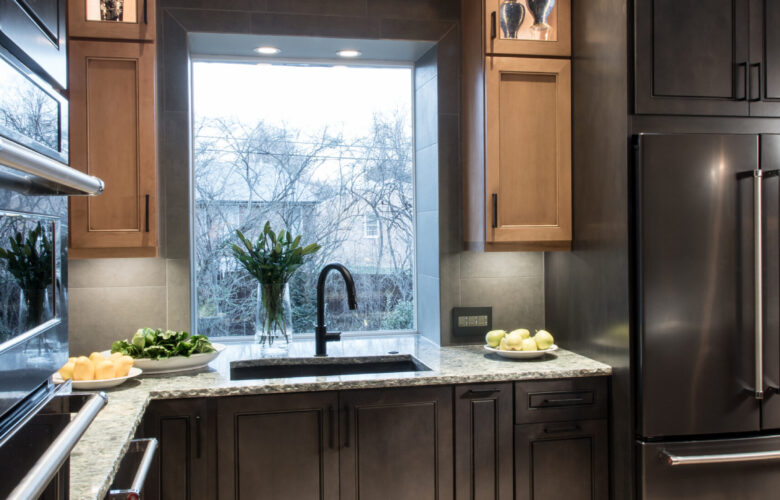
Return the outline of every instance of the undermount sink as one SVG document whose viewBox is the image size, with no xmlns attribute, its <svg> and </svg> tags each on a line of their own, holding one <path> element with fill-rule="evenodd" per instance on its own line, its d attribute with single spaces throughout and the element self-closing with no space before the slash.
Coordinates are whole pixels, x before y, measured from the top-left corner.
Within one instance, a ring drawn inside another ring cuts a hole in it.
<svg viewBox="0 0 780 500">
<path fill-rule="evenodd" d="M 231 380 L 264 379 L 343 375 L 429 371 L 431 369 L 411 355 L 382 355 L 384 356 L 301 358 L 275 358 L 235 361 L 231 363 L 230 372 Z"/>
</svg>

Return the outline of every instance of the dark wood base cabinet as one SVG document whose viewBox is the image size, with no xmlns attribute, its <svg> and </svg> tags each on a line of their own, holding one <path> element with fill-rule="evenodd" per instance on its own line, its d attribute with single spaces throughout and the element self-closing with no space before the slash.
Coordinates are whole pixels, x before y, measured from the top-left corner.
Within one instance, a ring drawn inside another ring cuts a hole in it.
<svg viewBox="0 0 780 500">
<path fill-rule="evenodd" d="M 517 425 L 515 429 L 516 500 L 591 500 L 608 498 L 608 470 L 607 425 L 606 420 L 583 420 L 585 421 L 545 423 Z"/>
<path fill-rule="evenodd" d="M 596 378 L 555 381 L 378 389 L 244 396 L 152 402 L 142 425 L 144 434 L 160 439 L 160 452 L 147 484 L 146 499 L 367 500 L 489 500 L 608 499 L 607 420 L 591 418 L 602 413 L 604 378 Z M 538 398 L 551 402 L 541 411 L 525 415 L 517 409 L 533 406 Z M 565 409 L 553 406 L 560 400 L 568 405 Z M 579 420 L 560 420 L 565 415 Z"/>
</svg>

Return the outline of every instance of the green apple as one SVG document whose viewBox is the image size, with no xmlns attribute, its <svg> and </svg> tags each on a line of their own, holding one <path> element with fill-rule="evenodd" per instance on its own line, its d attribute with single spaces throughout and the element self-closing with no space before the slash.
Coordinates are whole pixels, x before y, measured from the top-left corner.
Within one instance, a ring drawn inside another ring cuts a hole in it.
<svg viewBox="0 0 780 500">
<path fill-rule="evenodd" d="M 487 345 L 494 348 L 498 346 L 501 340 L 506 334 L 506 330 L 491 330 L 486 334 L 485 341 Z"/>
<path fill-rule="evenodd" d="M 516 331 L 514 331 L 506 335 L 506 345 L 509 350 L 513 350 L 518 351 L 522 350 L 522 343 L 524 339 L 520 333 Z"/>
<path fill-rule="evenodd" d="M 525 329 L 516 329 L 509 333 L 519 333 L 520 335 L 523 339 L 528 338 L 531 336 L 529 330 Z"/>
<path fill-rule="evenodd" d="M 525 351 L 537 351 L 538 347 L 534 339 L 532 338 L 527 338 L 522 340 L 522 350 Z"/>
<path fill-rule="evenodd" d="M 538 330 L 533 338 L 537 345 L 540 350 L 545 350 L 551 347 L 554 343 L 554 339 L 552 335 L 548 331 L 544 330 Z"/>
</svg>

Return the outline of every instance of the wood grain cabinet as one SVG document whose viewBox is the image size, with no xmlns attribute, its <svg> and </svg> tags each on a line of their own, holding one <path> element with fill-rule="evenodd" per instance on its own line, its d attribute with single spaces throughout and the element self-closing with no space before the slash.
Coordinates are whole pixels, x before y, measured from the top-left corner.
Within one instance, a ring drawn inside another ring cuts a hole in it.
<svg viewBox="0 0 780 500">
<path fill-rule="evenodd" d="M 103 8 L 100 0 L 68 0 L 68 7 L 69 37 L 109 39 L 138 40 L 154 41 L 156 28 L 156 0 L 124 0 L 120 2 L 103 2 Z"/>
<path fill-rule="evenodd" d="M 639 114 L 750 116 L 780 116 L 780 36 L 774 28 L 780 20 L 780 4 L 763 0 L 713 0 L 706 2 L 695 0 L 637 0 L 635 7 L 635 112 Z"/>
<path fill-rule="evenodd" d="M 514 496 L 513 448 L 512 443 L 513 429 L 512 410 L 513 406 L 512 385 L 508 384 L 486 384 L 455 386 L 454 395 L 455 427 L 455 500 L 512 500 Z"/>
<path fill-rule="evenodd" d="M 338 392 L 319 392 L 315 393 L 265 395 L 259 396 L 220 398 L 217 403 L 218 427 L 218 439 L 219 499 L 268 499 L 337 500 L 339 496 L 339 460 L 337 416 L 338 404 Z"/>
<path fill-rule="evenodd" d="M 483 30 L 485 53 L 496 55 L 522 55 L 569 56 L 571 52 L 571 0 L 483 0 L 484 10 L 484 26 Z M 471 3 L 479 3 L 472 0 L 465 0 Z"/>
<path fill-rule="evenodd" d="M 493 13 L 499 12 L 509 4 L 522 6 L 529 18 L 524 22 L 534 24 L 528 6 L 537 6 L 547 2 L 501 2 L 490 0 L 483 4 L 463 0 L 462 5 L 462 122 L 464 247 L 469 250 L 492 251 L 565 250 L 571 247 L 572 232 L 571 151 L 571 61 L 567 58 L 511 57 L 522 54 L 569 55 L 569 2 L 556 2 L 550 22 L 558 26 L 559 49 L 542 50 L 523 48 L 529 43 L 533 47 L 547 47 L 550 42 L 503 39 L 505 28 L 499 26 L 499 34 L 484 39 L 485 25 L 474 20 L 484 19 L 491 30 Z"/>
<path fill-rule="evenodd" d="M 341 439 L 340 462 L 340 476 L 341 500 L 374 500 L 397 499 L 441 500 L 453 498 L 452 387 L 434 387 L 344 391 L 340 393 L 340 431 Z"/>
<path fill-rule="evenodd" d="M 208 500 L 216 497 L 215 492 L 216 473 L 215 462 L 215 435 L 216 428 L 210 401 L 206 399 L 185 399 L 181 400 L 158 400 L 151 403 L 144 418 L 143 427 L 143 435 L 158 438 L 159 448 L 145 485 L 143 498 L 151 500 Z"/>
<path fill-rule="evenodd" d="M 465 140 L 483 142 L 469 145 L 465 163 L 466 202 L 465 223 L 466 247 L 475 250 L 556 250 L 569 248 L 572 236 L 571 145 L 571 62 L 565 59 L 490 57 L 486 61 L 484 80 L 485 107 L 484 116 L 484 133 L 475 130 L 473 125 L 463 125 L 473 133 Z"/>
<path fill-rule="evenodd" d="M 70 40 L 70 150 L 72 167 L 105 180 L 104 194 L 91 198 L 70 198 L 70 258 L 107 257 L 152 257 L 157 255 L 157 188 L 155 98 L 155 46 L 151 44 L 119 42 Z"/>
<path fill-rule="evenodd" d="M 515 429 L 516 477 L 516 500 L 605 500 L 609 498 L 608 473 L 607 425 L 605 420 L 585 420 L 579 421 L 517 425 Z"/>
</svg>

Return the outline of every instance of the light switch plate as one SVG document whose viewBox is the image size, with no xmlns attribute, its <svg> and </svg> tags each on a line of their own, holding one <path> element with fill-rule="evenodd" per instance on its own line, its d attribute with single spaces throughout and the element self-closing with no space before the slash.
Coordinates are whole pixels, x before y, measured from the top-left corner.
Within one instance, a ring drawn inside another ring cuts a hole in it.
<svg viewBox="0 0 780 500">
<path fill-rule="evenodd" d="M 452 309 L 452 335 L 459 338 L 468 337 L 478 338 L 483 337 L 486 333 L 492 329 L 492 307 L 456 307 Z"/>
</svg>

